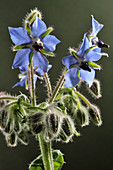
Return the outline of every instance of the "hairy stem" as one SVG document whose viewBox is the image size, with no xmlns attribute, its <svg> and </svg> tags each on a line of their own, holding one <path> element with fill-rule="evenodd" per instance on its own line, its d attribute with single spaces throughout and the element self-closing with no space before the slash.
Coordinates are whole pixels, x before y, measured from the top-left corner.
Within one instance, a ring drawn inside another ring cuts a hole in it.
<svg viewBox="0 0 113 170">
<path fill-rule="evenodd" d="M 47 88 L 48 94 L 49 99 L 50 98 L 52 94 L 52 89 L 50 81 L 47 73 L 43 72 L 44 74 L 44 76 Z"/>
<path fill-rule="evenodd" d="M 51 144 L 49 141 L 48 143 L 46 142 L 45 141 L 42 135 L 42 133 L 38 134 L 40 148 L 41 150 L 42 157 L 45 170 L 53 170 L 53 164 L 52 153 Z M 33 76 L 34 72 L 33 71 L 33 59 L 32 59 L 30 67 L 31 77 L 30 75 L 31 83 L 31 91 L 30 95 L 31 93 L 31 98 L 32 104 L 35 108 L 36 104 L 36 99 L 35 95 L 34 82 Z"/>
<path fill-rule="evenodd" d="M 53 92 L 52 96 L 49 101 L 49 103 L 52 103 L 55 99 L 59 91 L 60 90 L 64 83 L 65 78 L 65 74 L 67 71 L 67 69 L 65 69 L 57 84 Z"/>
</svg>

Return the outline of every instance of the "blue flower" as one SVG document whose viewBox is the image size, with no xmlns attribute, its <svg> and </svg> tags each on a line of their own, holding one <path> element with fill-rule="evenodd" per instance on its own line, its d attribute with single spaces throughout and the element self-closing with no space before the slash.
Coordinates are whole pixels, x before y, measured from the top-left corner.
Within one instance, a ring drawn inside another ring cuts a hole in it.
<svg viewBox="0 0 113 170">
<path fill-rule="evenodd" d="M 31 53 L 33 52 L 33 58 L 34 66 L 36 66 L 45 72 L 47 72 L 48 66 L 48 61 L 45 56 L 45 54 L 41 52 L 41 50 L 45 50 L 48 53 L 52 52 L 56 49 L 56 45 L 60 42 L 56 37 L 52 35 L 48 35 L 47 30 L 47 28 L 44 22 L 37 17 L 36 18 L 31 27 L 31 34 L 29 35 L 26 29 L 21 27 L 17 28 L 8 27 L 9 31 L 12 40 L 16 45 L 20 46 L 20 50 L 16 52 L 15 58 L 13 64 L 13 68 L 21 67 L 26 66 L 29 64 L 29 58 Z M 46 35 L 43 34 L 46 32 Z"/>
<path fill-rule="evenodd" d="M 94 45 L 95 45 L 99 47 L 99 48 L 106 47 L 108 48 L 109 46 L 110 45 L 106 44 L 100 40 L 98 39 L 97 34 L 100 32 L 104 25 L 99 23 L 99 22 L 94 19 L 93 14 L 92 16 L 92 30 L 89 36 L 88 37 L 90 40 L 93 46 Z"/>
<path fill-rule="evenodd" d="M 93 67 L 88 64 L 93 61 L 98 61 L 101 57 L 103 55 L 108 55 L 105 53 L 101 53 L 99 48 L 95 47 L 96 46 L 92 47 L 92 45 L 90 48 L 90 43 L 87 37 L 85 32 L 83 39 L 83 41 L 78 51 L 76 51 L 72 50 L 72 55 L 65 57 L 64 57 L 62 61 L 65 66 L 69 69 L 67 73 L 65 75 L 65 82 L 64 86 L 67 87 L 72 87 L 79 83 L 80 79 L 79 77 L 80 77 L 89 84 L 89 86 L 90 88 L 92 84 L 95 76 L 95 71 Z M 79 72 L 80 76 L 78 74 Z"/>
<path fill-rule="evenodd" d="M 13 86 L 13 88 L 17 86 L 26 86 L 24 87 L 28 88 L 28 78 L 29 70 L 27 66 L 21 66 L 23 67 L 19 67 L 21 74 L 19 74 L 19 77 L 21 80 Z M 34 72 L 33 76 L 34 84 L 34 90 L 36 86 L 36 82 L 38 78 L 39 81 L 41 81 L 43 76 L 44 76 L 43 72 L 40 68 L 34 67 Z M 47 72 L 51 69 L 52 65 L 48 65 Z"/>
</svg>

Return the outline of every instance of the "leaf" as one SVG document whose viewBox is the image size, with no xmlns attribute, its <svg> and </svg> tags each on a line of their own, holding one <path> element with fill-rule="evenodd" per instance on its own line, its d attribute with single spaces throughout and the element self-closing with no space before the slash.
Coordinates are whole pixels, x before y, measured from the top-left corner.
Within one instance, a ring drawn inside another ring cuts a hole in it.
<svg viewBox="0 0 113 170">
<path fill-rule="evenodd" d="M 54 170 L 60 170 L 63 165 L 64 162 L 63 155 L 60 151 L 61 150 L 54 150 L 53 153 L 53 158 Z M 42 156 L 41 155 L 38 157 L 32 162 L 31 163 L 29 167 L 29 170 L 44 170 L 44 164 L 43 166 Z"/>
<path fill-rule="evenodd" d="M 54 30 L 53 29 L 52 27 L 49 27 L 46 31 L 42 36 L 42 38 L 43 38 Z"/>
<path fill-rule="evenodd" d="M 90 61 L 88 62 L 89 66 L 93 67 L 95 69 L 99 69 L 100 71 L 101 67 L 100 66 L 93 62 Z"/>
<path fill-rule="evenodd" d="M 52 52 L 47 52 L 43 49 L 38 50 L 40 51 L 40 53 L 44 54 L 42 55 L 50 56 L 54 56 L 54 53 Z"/>
</svg>

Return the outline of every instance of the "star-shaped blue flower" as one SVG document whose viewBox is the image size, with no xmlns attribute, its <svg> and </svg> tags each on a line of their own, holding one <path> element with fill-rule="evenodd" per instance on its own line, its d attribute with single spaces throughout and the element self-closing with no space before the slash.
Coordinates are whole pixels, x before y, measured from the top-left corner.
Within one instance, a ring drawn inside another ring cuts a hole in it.
<svg viewBox="0 0 113 170">
<path fill-rule="evenodd" d="M 56 49 L 56 45 L 60 42 L 55 36 L 51 35 L 45 35 L 44 37 L 44 34 L 47 30 L 47 28 L 44 22 L 37 17 L 36 16 L 36 20 L 33 23 L 31 27 L 31 35 L 29 35 L 26 29 L 21 27 L 17 28 L 15 28 L 9 27 L 9 31 L 11 38 L 14 43 L 14 44 L 22 46 L 21 47 L 21 49 L 16 53 L 15 58 L 13 64 L 13 68 L 21 67 L 26 66 L 29 64 L 29 57 L 32 52 L 33 52 L 33 60 L 34 66 L 36 66 L 45 72 L 47 72 L 48 66 L 48 61 L 45 56 L 41 51 L 43 49 L 47 52 L 52 52 Z"/>
<path fill-rule="evenodd" d="M 107 47 L 108 49 L 109 45 L 104 43 L 100 40 L 98 39 L 97 34 L 100 32 L 104 25 L 99 23 L 99 22 L 94 19 L 93 15 L 91 16 L 92 18 L 92 30 L 89 36 L 90 42 L 91 40 L 92 45 L 96 45 L 100 48 L 105 47 Z"/>
<path fill-rule="evenodd" d="M 85 32 L 83 39 L 83 41 L 78 51 L 77 52 L 75 51 L 70 56 L 64 57 L 62 61 L 65 66 L 69 69 L 67 73 L 65 75 L 65 82 L 64 86 L 67 87 L 72 87 L 79 83 L 80 79 L 78 75 L 78 70 L 81 78 L 89 84 L 89 86 L 90 88 L 92 84 L 95 76 L 95 72 L 94 68 L 89 65 L 89 62 L 96 61 L 98 61 L 101 57 L 103 55 L 108 55 L 105 53 L 100 53 L 100 49 L 96 47 L 92 48 L 91 46 L 90 48 L 90 43 L 87 37 Z"/>
<path fill-rule="evenodd" d="M 23 67 L 19 67 L 21 74 L 19 76 L 21 80 L 13 86 L 13 88 L 17 86 L 26 86 L 24 87 L 28 86 L 28 74 L 29 70 L 27 66 L 21 66 Z M 34 90 L 36 86 L 36 82 L 38 78 L 39 81 L 41 81 L 43 76 L 44 76 L 43 72 L 40 68 L 34 67 L 34 72 L 33 76 L 34 84 Z M 48 65 L 47 72 L 51 69 L 52 65 Z"/>
</svg>

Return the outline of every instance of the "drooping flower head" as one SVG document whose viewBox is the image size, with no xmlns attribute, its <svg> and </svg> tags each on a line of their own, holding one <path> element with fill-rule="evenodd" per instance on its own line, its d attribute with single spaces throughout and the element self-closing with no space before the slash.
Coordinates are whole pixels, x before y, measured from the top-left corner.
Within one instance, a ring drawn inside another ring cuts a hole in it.
<svg viewBox="0 0 113 170">
<path fill-rule="evenodd" d="M 26 66 L 21 66 L 23 67 L 19 67 L 21 74 L 19 74 L 20 81 L 13 86 L 13 88 L 17 86 L 23 86 L 21 87 L 25 86 L 27 90 L 28 86 L 29 82 L 28 83 L 29 79 L 28 81 L 29 77 L 29 73 L 30 75 L 29 68 Z M 34 67 L 33 72 L 34 72 L 33 76 L 34 84 L 34 90 L 36 86 L 36 82 L 37 80 L 42 81 L 43 80 L 43 76 L 44 76 L 43 72 L 40 68 Z M 51 69 L 52 65 L 48 65 L 47 72 Z"/>
<path fill-rule="evenodd" d="M 33 55 L 33 60 L 34 66 L 36 66 L 45 72 L 47 72 L 48 66 L 48 61 L 46 57 L 44 56 L 48 55 L 50 56 L 55 54 L 51 53 L 56 50 L 56 46 L 60 41 L 54 36 L 49 34 L 52 30 L 52 28 L 47 28 L 44 22 L 40 19 L 39 19 L 36 14 L 36 18 L 35 21 L 31 24 L 30 25 L 29 30 L 25 30 L 27 29 L 21 27 L 15 28 L 9 27 L 9 31 L 11 38 L 13 42 L 16 46 L 12 49 L 15 51 L 17 51 L 13 64 L 13 68 L 16 68 L 26 66 L 29 64 L 29 59 L 30 55 Z"/>
<path fill-rule="evenodd" d="M 99 47 L 99 48 L 103 48 L 104 47 L 108 48 L 109 46 L 110 45 L 106 44 L 100 40 L 98 39 L 97 34 L 100 32 L 104 25 L 99 23 L 99 22 L 94 19 L 93 15 L 91 15 L 92 19 L 92 30 L 88 37 L 92 44 L 93 45 L 95 45 Z"/>
<path fill-rule="evenodd" d="M 95 72 L 94 68 L 99 69 L 101 67 L 91 61 L 98 61 L 101 57 L 103 55 L 108 55 L 105 53 L 100 52 L 100 49 L 95 46 L 90 46 L 90 43 L 87 37 L 85 32 L 83 39 L 83 41 L 78 51 L 76 51 L 72 49 L 71 50 L 72 55 L 65 57 L 64 57 L 62 61 L 65 66 L 69 69 L 67 73 L 65 75 L 65 82 L 64 86 L 67 87 L 72 87 L 79 83 L 80 79 L 81 78 L 89 84 L 89 86 L 90 88 L 92 84 L 95 76 Z"/>
</svg>

